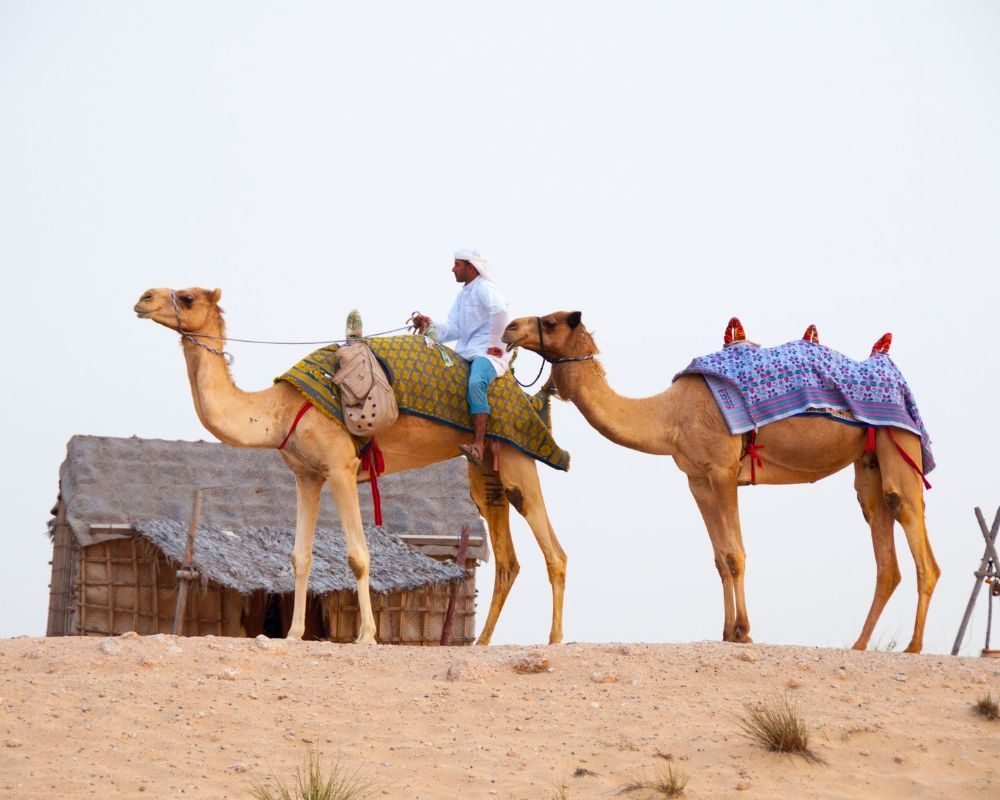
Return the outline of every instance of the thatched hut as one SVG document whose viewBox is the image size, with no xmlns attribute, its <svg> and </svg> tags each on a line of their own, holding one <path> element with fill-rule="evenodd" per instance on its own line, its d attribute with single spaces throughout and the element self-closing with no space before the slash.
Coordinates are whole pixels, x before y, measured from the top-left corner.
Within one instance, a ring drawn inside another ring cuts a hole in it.
<svg viewBox="0 0 1000 800">
<path fill-rule="evenodd" d="M 289 627 L 294 587 L 290 556 L 293 544 L 296 501 L 293 475 L 275 451 L 234 448 L 216 443 L 73 436 L 60 472 L 60 495 L 49 526 L 53 546 L 48 635 L 113 635 L 131 631 L 147 634 L 172 632 L 195 492 L 202 491 L 192 566 L 198 579 L 191 581 L 183 627 L 186 635 L 283 636 Z M 471 644 L 475 631 L 475 567 L 489 557 L 484 525 L 470 497 L 464 458 L 380 478 L 383 526 L 365 525 L 371 560 L 370 580 L 379 641 L 385 643 L 438 644 L 453 586 L 457 596 L 451 638 L 452 644 Z M 322 499 L 311 572 L 306 637 L 348 642 L 356 638 L 357 596 L 338 517 L 327 492 Z M 463 566 L 455 563 L 462 528 L 469 531 L 469 545 Z M 373 517 L 370 491 L 361 486 L 362 517 L 367 524 Z"/>
</svg>

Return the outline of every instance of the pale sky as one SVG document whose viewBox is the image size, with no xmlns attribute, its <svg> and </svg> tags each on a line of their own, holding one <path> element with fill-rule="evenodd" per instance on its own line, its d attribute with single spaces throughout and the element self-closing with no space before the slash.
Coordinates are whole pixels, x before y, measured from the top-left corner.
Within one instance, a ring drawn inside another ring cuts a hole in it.
<svg viewBox="0 0 1000 800">
<path fill-rule="evenodd" d="M 195 417 L 176 335 L 135 317 L 131 307 L 147 287 L 221 287 L 231 336 L 297 342 L 340 338 L 348 310 L 360 308 L 368 332 L 399 327 L 414 308 L 441 317 L 458 291 L 449 270 L 454 249 L 474 246 L 489 256 L 515 317 L 578 308 L 595 334 L 612 387 L 636 398 L 660 391 L 693 357 L 717 350 L 729 316 L 740 316 L 751 339 L 770 346 L 794 339 L 815 322 L 823 343 L 859 359 L 886 330 L 895 334 L 892 355 L 910 384 L 931 435 L 937 464 L 926 503 L 929 537 L 943 572 L 928 615 L 925 652 L 949 653 L 984 549 L 973 507 L 992 520 L 1000 501 L 1000 472 L 991 453 L 1000 443 L 992 412 L 1000 387 L 996 357 L 1000 236 L 1000 6 L 993 2 L 344 4 L 232 2 L 0 2 L 0 262 L 8 279 L 3 356 L 5 558 L 0 563 L 0 636 L 45 635 L 51 550 L 45 531 L 68 439 L 75 434 L 211 440 Z M 688 642 L 722 637 L 722 592 L 701 518 L 672 459 L 631 452 L 603 439 L 568 404 L 556 403 L 555 438 L 574 458 L 569 474 L 539 466 L 550 516 L 568 557 L 565 641 Z M 816 485 L 741 489 L 751 633 L 757 642 L 840 647 L 854 642 L 872 598 L 875 561 L 849 469 Z M 535 644 L 547 641 L 551 601 L 541 553 L 518 516 L 514 531 L 521 569 L 493 642 Z M 872 639 L 880 647 L 908 643 L 916 605 L 913 563 L 899 528 L 895 539 L 903 578 Z M 233 344 L 235 381 L 244 389 L 260 389 L 313 348 Z M 987 622 L 983 594 L 962 653 L 979 654 Z M 492 563 L 480 570 L 480 625 L 492 587 Z M 532 378 L 539 362 L 525 353 L 519 375 Z"/>
</svg>

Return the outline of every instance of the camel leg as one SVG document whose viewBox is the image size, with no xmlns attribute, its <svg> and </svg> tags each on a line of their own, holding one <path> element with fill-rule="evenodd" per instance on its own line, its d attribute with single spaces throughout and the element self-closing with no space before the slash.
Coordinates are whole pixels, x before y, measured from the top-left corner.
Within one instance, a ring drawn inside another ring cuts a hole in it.
<svg viewBox="0 0 1000 800">
<path fill-rule="evenodd" d="M 373 614 L 369 589 L 370 556 L 364 534 L 360 510 L 357 477 L 359 460 L 354 453 L 353 445 L 346 438 L 339 459 L 340 463 L 330 467 L 327 477 L 344 533 L 349 567 L 356 578 L 359 607 L 359 632 L 355 642 L 359 644 L 375 644 L 376 627 Z"/>
<path fill-rule="evenodd" d="M 698 506 L 712 542 L 716 566 L 723 586 L 725 615 L 723 641 L 746 643 L 753 642 L 749 635 L 750 627 L 746 605 L 744 583 L 746 556 L 742 541 L 739 519 L 736 476 L 715 474 L 707 477 L 689 477 L 689 488 Z"/>
<path fill-rule="evenodd" d="M 498 618 L 519 571 L 519 567 L 514 548 L 509 525 L 509 504 L 496 473 L 484 474 L 480 468 L 469 463 L 468 472 L 471 495 L 480 513 L 486 521 L 495 565 L 495 581 L 488 614 L 481 632 L 477 640 L 477 645 L 489 645 Z"/>
<path fill-rule="evenodd" d="M 305 618 L 309 575 L 311 570 L 313 543 L 323 481 L 322 477 L 313 473 L 303 473 L 295 472 L 295 479 L 297 502 L 296 527 L 295 538 L 292 555 L 292 564 L 295 580 L 294 604 L 291 625 L 285 637 L 294 640 L 301 640 L 305 629 Z"/>
<path fill-rule="evenodd" d="M 863 515 L 870 527 L 877 571 L 873 601 L 859 637 L 852 647 L 856 650 L 865 650 L 879 618 L 885 606 L 901 579 L 895 550 L 893 530 L 894 520 L 883 495 L 882 474 L 874 457 L 867 456 L 855 463 L 855 487 Z"/>
<path fill-rule="evenodd" d="M 556 536 L 547 513 L 535 462 L 529 458 L 509 448 L 503 448 L 500 475 L 507 499 L 527 522 L 544 556 L 552 594 L 552 615 L 549 644 L 561 644 L 563 636 L 562 623 L 567 557 Z"/>
<path fill-rule="evenodd" d="M 922 648 L 923 633 L 930 600 L 940 574 L 940 569 L 933 555 L 926 532 L 922 477 L 903 460 L 885 429 L 878 429 L 876 440 L 876 454 L 882 471 L 882 492 L 890 512 L 903 528 L 915 563 L 918 595 L 917 611 L 912 639 L 906 649 L 907 653 L 919 653 Z M 922 464 L 919 437 L 906 431 L 893 428 L 893 435 L 899 444 L 916 464 Z"/>
</svg>

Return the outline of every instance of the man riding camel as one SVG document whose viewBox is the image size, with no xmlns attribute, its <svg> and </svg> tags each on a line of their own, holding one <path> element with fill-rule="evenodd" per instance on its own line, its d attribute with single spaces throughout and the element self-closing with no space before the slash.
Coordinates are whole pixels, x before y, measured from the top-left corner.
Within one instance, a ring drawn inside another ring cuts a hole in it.
<svg viewBox="0 0 1000 800">
<path fill-rule="evenodd" d="M 467 395 L 473 425 L 474 441 L 471 445 L 459 445 L 463 453 L 475 465 L 481 465 L 484 453 L 487 424 L 490 408 L 487 397 L 488 385 L 507 370 L 510 357 L 501 341 L 501 336 L 509 323 L 508 302 L 494 282 L 489 262 L 477 250 L 463 249 L 455 252 L 452 270 L 457 282 L 464 284 L 444 323 L 436 323 L 436 337 L 441 343 L 458 342 L 453 349 L 471 365 Z M 415 312 L 411 321 L 417 333 L 428 334 L 432 321 L 430 317 Z"/>
</svg>

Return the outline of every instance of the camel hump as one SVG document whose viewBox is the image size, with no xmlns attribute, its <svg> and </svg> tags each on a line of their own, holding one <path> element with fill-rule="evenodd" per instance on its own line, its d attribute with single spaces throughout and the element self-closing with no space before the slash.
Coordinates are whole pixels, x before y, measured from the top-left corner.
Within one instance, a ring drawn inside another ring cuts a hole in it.
<svg viewBox="0 0 1000 800">
<path fill-rule="evenodd" d="M 802 339 L 807 342 L 814 343 L 820 343 L 817 326 L 814 324 L 810 324 L 803 335 Z"/>
<path fill-rule="evenodd" d="M 736 316 L 731 318 L 726 327 L 724 335 L 724 344 L 727 345 L 746 340 L 746 335 L 742 324 Z"/>
<path fill-rule="evenodd" d="M 888 354 L 892 341 L 892 336 L 891 332 L 887 332 L 876 341 L 872 348 L 871 355 L 882 354 Z"/>
</svg>

